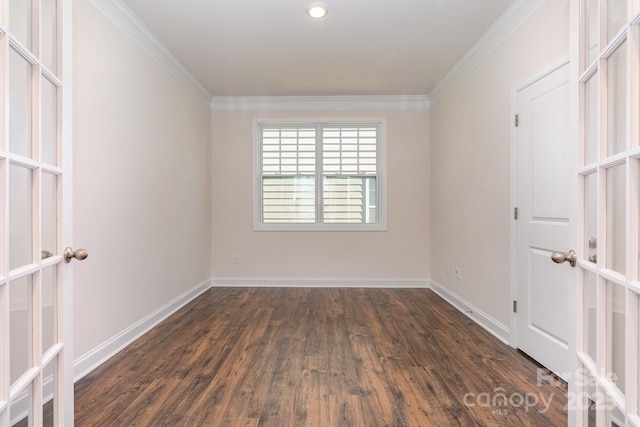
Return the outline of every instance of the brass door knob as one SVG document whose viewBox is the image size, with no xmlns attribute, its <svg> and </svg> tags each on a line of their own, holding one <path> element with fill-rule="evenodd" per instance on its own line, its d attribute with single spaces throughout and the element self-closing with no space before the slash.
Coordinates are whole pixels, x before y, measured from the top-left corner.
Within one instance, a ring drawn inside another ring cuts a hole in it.
<svg viewBox="0 0 640 427">
<path fill-rule="evenodd" d="M 571 267 L 575 267 L 577 262 L 577 258 L 575 250 L 570 250 L 569 253 L 557 252 L 552 252 L 551 258 L 554 262 L 560 264 L 568 261 Z"/>
<path fill-rule="evenodd" d="M 68 263 L 74 258 L 78 260 L 83 260 L 87 258 L 88 254 L 87 250 L 83 249 L 79 249 L 75 251 L 70 247 L 67 247 L 64 252 L 63 256 L 66 263 Z"/>
</svg>

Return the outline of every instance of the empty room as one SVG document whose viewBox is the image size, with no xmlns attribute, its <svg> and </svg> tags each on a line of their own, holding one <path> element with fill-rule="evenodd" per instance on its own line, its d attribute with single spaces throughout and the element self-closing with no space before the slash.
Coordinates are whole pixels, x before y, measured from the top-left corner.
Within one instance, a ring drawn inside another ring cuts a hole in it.
<svg viewBox="0 0 640 427">
<path fill-rule="evenodd" d="M 640 427 L 640 0 L 412 0 L 384 1 L 132 0 L 0 0 L 0 95 L 4 100 L 0 125 L 0 427 L 26 426 L 599 426 Z"/>
</svg>

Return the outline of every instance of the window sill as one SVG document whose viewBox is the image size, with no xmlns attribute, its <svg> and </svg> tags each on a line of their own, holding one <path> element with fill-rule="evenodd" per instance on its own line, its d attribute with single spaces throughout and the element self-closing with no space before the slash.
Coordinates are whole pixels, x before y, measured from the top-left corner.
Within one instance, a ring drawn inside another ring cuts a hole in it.
<svg viewBox="0 0 640 427">
<path fill-rule="evenodd" d="M 275 224 L 254 224 L 253 230 L 259 232 L 293 232 L 297 231 L 306 232 L 386 232 L 387 228 L 386 224 Z"/>
</svg>

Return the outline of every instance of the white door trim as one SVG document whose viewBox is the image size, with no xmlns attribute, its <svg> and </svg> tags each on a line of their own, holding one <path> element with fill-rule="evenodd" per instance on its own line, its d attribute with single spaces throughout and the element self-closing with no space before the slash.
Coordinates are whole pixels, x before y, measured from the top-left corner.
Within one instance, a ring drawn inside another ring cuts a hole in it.
<svg viewBox="0 0 640 427">
<path fill-rule="evenodd" d="M 73 104 L 73 30 L 73 0 L 61 0 L 60 5 L 62 12 L 60 19 L 61 24 L 58 30 L 62 52 L 61 73 L 64 83 L 61 104 L 62 124 L 61 122 L 62 165 L 65 172 L 62 185 L 63 196 L 62 205 L 63 214 L 62 219 L 62 243 L 75 248 L 73 240 L 73 137 L 73 122 L 72 118 Z M 64 289 L 60 303 L 63 311 L 61 329 L 64 345 L 62 366 L 58 366 L 58 385 L 57 394 L 61 400 L 61 413 L 55 415 L 54 425 L 74 426 L 74 376 L 73 303 L 73 268 L 71 263 L 63 267 L 62 285 Z"/>
</svg>

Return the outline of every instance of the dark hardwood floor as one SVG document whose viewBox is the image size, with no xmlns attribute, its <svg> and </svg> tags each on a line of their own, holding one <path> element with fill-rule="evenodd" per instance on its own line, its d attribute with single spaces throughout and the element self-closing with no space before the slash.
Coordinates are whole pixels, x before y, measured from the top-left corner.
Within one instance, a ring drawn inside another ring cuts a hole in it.
<svg viewBox="0 0 640 427">
<path fill-rule="evenodd" d="M 78 382 L 75 387 L 76 426 L 422 426 L 564 426 L 567 422 L 565 389 L 548 383 L 537 385 L 537 365 L 519 352 L 503 344 L 428 289 L 213 288 L 202 295 Z"/>
</svg>

